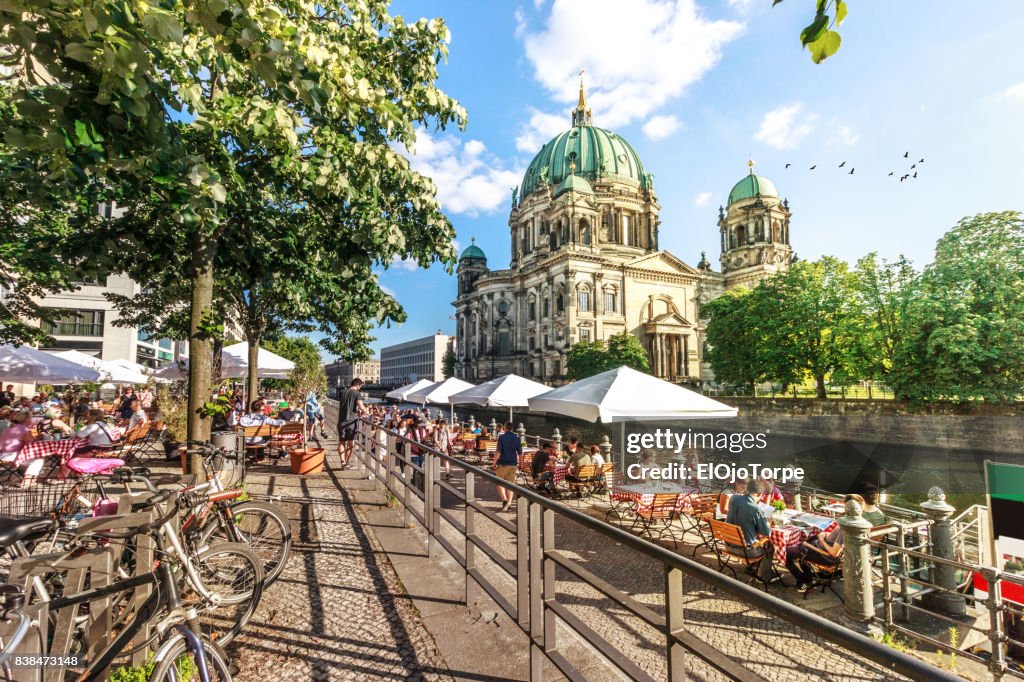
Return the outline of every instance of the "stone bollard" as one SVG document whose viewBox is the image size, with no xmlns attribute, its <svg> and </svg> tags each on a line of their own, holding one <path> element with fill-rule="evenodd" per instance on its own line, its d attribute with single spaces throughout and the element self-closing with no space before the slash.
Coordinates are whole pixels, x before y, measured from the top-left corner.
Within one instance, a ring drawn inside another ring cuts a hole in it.
<svg viewBox="0 0 1024 682">
<path fill-rule="evenodd" d="M 845 514 L 837 519 L 844 532 L 843 578 L 844 608 L 842 619 L 847 626 L 862 633 L 875 634 L 881 630 L 871 622 L 874 616 L 874 594 L 871 578 L 871 548 L 867 541 L 872 524 L 862 517 L 863 508 L 856 500 L 847 500 L 845 507 Z"/>
<path fill-rule="evenodd" d="M 493 434 L 497 433 L 498 425 L 495 418 L 492 418 L 492 419 L 489 426 L 489 430 L 491 434 Z"/>
<path fill-rule="evenodd" d="M 609 439 L 607 434 L 605 434 L 602 439 L 601 443 L 599 445 L 603 457 L 606 463 L 611 462 L 611 451 L 613 446 Z"/>
<path fill-rule="evenodd" d="M 517 435 L 520 437 L 520 440 L 524 439 L 526 435 L 526 430 L 523 423 L 519 423 L 518 427 L 516 430 Z"/>
<path fill-rule="evenodd" d="M 946 502 L 944 492 L 938 487 L 932 487 L 928 493 L 928 500 L 920 505 L 922 509 L 932 522 L 929 528 L 930 553 L 934 556 L 950 560 L 954 558 L 950 519 L 955 511 L 954 507 Z M 956 592 L 957 585 L 954 566 L 936 562 L 930 567 L 930 582 L 940 587 L 942 591 L 926 594 L 922 599 L 922 604 L 927 608 L 951 616 L 964 616 L 966 612 L 965 596 Z"/>
<path fill-rule="evenodd" d="M 469 430 L 471 431 L 474 429 L 475 425 L 475 419 L 473 415 L 470 415 L 468 421 Z"/>
<path fill-rule="evenodd" d="M 556 454 L 561 452 L 561 446 L 562 436 L 558 428 L 556 427 L 552 435 L 552 440 L 555 445 Z"/>
</svg>

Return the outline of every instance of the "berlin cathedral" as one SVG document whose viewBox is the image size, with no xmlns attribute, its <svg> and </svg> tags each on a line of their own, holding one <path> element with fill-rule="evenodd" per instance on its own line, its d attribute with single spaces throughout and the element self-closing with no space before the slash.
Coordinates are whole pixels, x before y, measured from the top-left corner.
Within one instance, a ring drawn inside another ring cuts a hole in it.
<svg viewBox="0 0 1024 682">
<path fill-rule="evenodd" d="M 485 252 L 473 243 L 461 253 L 457 267 L 458 297 L 454 303 L 457 323 L 456 376 L 474 382 L 512 373 L 554 385 L 564 381 L 566 352 L 575 342 L 601 340 L 625 331 L 636 336 L 647 351 L 652 374 L 669 381 L 699 385 L 714 380 L 709 365 L 703 362 L 704 336 L 699 306 L 735 286 L 752 287 L 769 275 L 788 268 L 793 258 L 789 235 L 790 209 L 770 180 L 750 172 L 732 187 L 726 208 L 719 208 L 718 226 L 721 239 L 720 272 L 715 272 L 704 254 L 695 268 L 659 246 L 660 208 L 651 176 L 630 144 L 616 133 L 594 126 L 581 81 L 578 104 L 572 112 L 571 127 L 545 144 L 530 163 L 519 188 L 513 191 L 509 222 L 511 245 L 509 268 L 490 270 Z"/>
</svg>

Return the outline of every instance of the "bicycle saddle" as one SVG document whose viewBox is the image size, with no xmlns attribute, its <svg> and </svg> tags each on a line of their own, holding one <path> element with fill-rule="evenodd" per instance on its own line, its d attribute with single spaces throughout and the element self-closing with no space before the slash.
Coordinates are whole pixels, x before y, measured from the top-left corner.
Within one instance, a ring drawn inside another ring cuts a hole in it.
<svg viewBox="0 0 1024 682">
<path fill-rule="evenodd" d="M 0 547 L 5 548 L 19 541 L 35 535 L 43 534 L 51 530 L 56 526 L 54 520 L 48 517 L 36 517 L 34 518 L 0 518 Z"/>
</svg>

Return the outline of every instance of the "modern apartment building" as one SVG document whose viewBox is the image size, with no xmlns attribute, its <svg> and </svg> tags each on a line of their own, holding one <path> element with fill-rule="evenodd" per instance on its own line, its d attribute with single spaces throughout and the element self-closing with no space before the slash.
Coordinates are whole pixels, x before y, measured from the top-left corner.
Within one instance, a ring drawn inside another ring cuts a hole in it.
<svg viewBox="0 0 1024 682">
<path fill-rule="evenodd" d="M 380 382 L 384 387 L 392 388 L 423 379 L 438 381 L 443 380 L 443 358 L 451 337 L 439 331 L 434 335 L 383 348 L 381 352 L 380 365 Z"/>
<path fill-rule="evenodd" d="M 139 285 L 126 276 L 112 275 L 102 282 L 85 282 L 77 290 L 47 295 L 40 303 L 44 308 L 56 309 L 53 322 L 45 325 L 45 329 L 54 339 L 53 344 L 41 346 L 42 350 L 76 350 L 106 360 L 123 359 L 150 367 L 155 367 L 187 354 L 187 344 L 169 339 L 153 339 L 134 328 L 114 326 L 118 314 L 103 294 L 110 293 L 131 296 L 139 293 Z"/>
</svg>

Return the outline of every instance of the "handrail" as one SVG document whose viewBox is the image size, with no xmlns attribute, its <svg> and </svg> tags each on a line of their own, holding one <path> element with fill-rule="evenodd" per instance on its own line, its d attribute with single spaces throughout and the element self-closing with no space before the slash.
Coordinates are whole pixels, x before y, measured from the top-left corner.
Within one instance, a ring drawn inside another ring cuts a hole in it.
<svg viewBox="0 0 1024 682">
<path fill-rule="evenodd" d="M 744 604 L 764 611 L 878 664 L 893 672 L 915 679 L 954 680 L 960 679 L 908 654 L 893 650 L 882 643 L 724 575 L 710 568 L 569 507 L 551 500 L 527 488 L 507 482 L 490 472 L 424 445 L 363 419 L 363 424 L 384 430 L 389 442 L 400 441 L 416 444 L 426 455 L 464 470 L 468 474 L 496 485 L 512 486 L 520 500 L 520 512 L 531 508 L 543 511 L 544 524 L 553 523 L 554 514 L 594 531 L 664 565 L 668 574 L 675 574 L 680 581 L 685 574 L 741 600 Z M 436 534 L 432 494 L 425 483 L 423 523 L 432 537 Z M 559 657 L 545 646 L 543 654 L 561 669 Z M 666 606 L 669 622 L 683 616 L 671 613 L 668 587 L 666 589 Z M 535 627 L 541 627 L 540 638 L 544 637 L 542 626 L 524 627 L 520 617 L 520 625 L 532 638 L 536 638 Z M 671 649 L 676 645 L 686 647 L 682 640 L 674 636 L 675 630 L 670 628 Z M 539 524 L 541 514 L 530 515 L 530 525 Z M 541 580 L 532 573 L 535 567 L 531 566 L 528 581 Z M 482 588 L 487 589 L 476 573 L 471 576 Z M 430 484 L 432 466 L 424 466 Z M 545 559 L 550 560 L 549 548 L 545 548 Z M 670 654 L 670 672 L 675 657 Z M 359 447 L 360 458 L 367 454 Z M 680 680 L 686 672 L 679 670 Z M 543 604 L 536 609 L 545 610 Z"/>
</svg>

